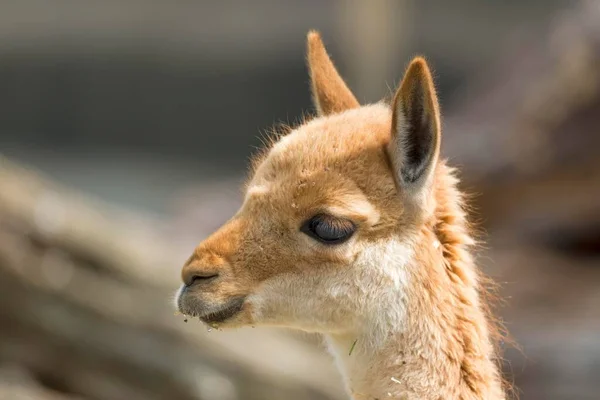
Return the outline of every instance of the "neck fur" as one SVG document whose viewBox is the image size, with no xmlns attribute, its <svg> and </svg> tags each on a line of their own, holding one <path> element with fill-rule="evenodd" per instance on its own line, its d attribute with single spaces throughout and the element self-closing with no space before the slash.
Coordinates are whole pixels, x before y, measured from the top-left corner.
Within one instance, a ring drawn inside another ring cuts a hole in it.
<svg viewBox="0 0 600 400">
<path fill-rule="evenodd" d="M 407 270 L 410 281 L 404 290 L 383 294 L 373 310 L 372 324 L 366 323 L 365 328 L 358 331 L 327 336 L 327 340 L 345 379 L 347 388 L 355 400 L 412 399 L 476 399 L 497 400 L 506 398 L 496 361 L 495 349 L 490 337 L 495 331 L 486 314 L 486 306 L 479 294 L 484 291 L 469 249 L 473 242 L 469 234 L 460 194 L 456 188 L 456 182 L 451 169 L 442 164 L 438 167 L 435 193 L 436 205 L 434 214 L 419 232 L 415 233 L 414 258 L 406 265 L 385 266 Z M 390 315 L 390 310 L 397 310 L 400 303 L 404 304 L 403 321 L 400 325 L 397 320 L 398 315 Z"/>
</svg>

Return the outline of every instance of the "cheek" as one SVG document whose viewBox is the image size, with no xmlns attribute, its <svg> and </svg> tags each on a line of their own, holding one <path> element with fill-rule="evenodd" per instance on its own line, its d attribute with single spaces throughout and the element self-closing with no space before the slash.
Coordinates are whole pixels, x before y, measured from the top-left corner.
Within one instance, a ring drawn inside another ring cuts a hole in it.
<svg viewBox="0 0 600 400">
<path fill-rule="evenodd" d="M 400 324 L 404 321 L 407 300 L 406 295 L 411 280 L 408 265 L 411 261 L 412 252 L 409 245 L 397 242 L 389 242 L 372 246 L 368 246 L 354 257 L 350 264 L 302 264 L 297 270 L 271 277 L 260 284 L 248 300 L 253 304 L 254 317 L 259 323 L 288 326 L 310 331 L 333 333 L 356 328 L 366 325 L 374 328 L 386 325 L 381 322 L 390 321 Z M 382 301 L 395 306 L 382 311 L 380 305 Z"/>
<path fill-rule="evenodd" d="M 233 297 L 245 296 L 253 291 L 256 285 L 256 283 L 251 279 L 226 279 L 211 287 L 205 288 L 201 291 L 203 296 L 212 300 L 213 301 L 220 301 L 224 302 L 227 301 Z"/>
<path fill-rule="evenodd" d="M 343 269 L 316 269 L 312 266 L 305 266 L 303 271 L 297 271 L 279 275 L 265 281 L 258 288 L 247 300 L 253 305 L 254 319 L 268 325 L 281 325 L 309 331 L 322 332 L 330 332 L 347 329 L 353 325 L 360 294 L 356 285 L 352 283 L 352 275 L 347 274 Z"/>
<path fill-rule="evenodd" d="M 357 234 L 345 242 L 337 244 L 325 244 L 318 241 L 304 233 L 298 232 L 294 239 L 296 255 L 292 261 L 301 266 L 304 271 L 338 271 L 348 269 L 355 261 L 362 248 L 363 247 Z"/>
<path fill-rule="evenodd" d="M 274 303 L 281 303 L 291 307 L 296 307 L 295 303 L 306 302 L 313 303 L 326 299 L 332 299 L 348 300 L 359 294 L 354 292 L 357 287 L 355 279 L 357 273 L 349 271 L 357 258 L 357 246 L 350 242 L 335 246 L 327 246 L 316 242 L 300 232 L 298 237 L 293 237 L 290 246 L 273 248 L 263 254 L 253 258 L 247 268 L 253 273 L 257 282 L 256 297 L 266 304 L 266 299 L 272 299 Z"/>
<path fill-rule="evenodd" d="M 266 232 L 251 232 L 233 257 L 234 272 L 236 277 L 245 278 L 257 282 L 261 282 L 272 277 L 273 275 L 294 269 L 299 256 L 297 247 L 293 240 L 290 240 L 289 234 L 285 230 L 273 228 Z"/>
</svg>

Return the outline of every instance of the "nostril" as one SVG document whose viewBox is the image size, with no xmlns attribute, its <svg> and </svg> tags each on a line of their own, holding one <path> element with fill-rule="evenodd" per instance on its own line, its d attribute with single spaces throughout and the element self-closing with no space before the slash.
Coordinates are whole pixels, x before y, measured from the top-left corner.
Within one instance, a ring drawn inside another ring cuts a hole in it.
<svg viewBox="0 0 600 400">
<path fill-rule="evenodd" d="M 196 274 L 192 275 L 188 283 L 188 286 L 191 286 L 197 283 L 205 283 L 213 280 L 218 277 L 218 273 L 208 273 L 206 274 Z"/>
</svg>

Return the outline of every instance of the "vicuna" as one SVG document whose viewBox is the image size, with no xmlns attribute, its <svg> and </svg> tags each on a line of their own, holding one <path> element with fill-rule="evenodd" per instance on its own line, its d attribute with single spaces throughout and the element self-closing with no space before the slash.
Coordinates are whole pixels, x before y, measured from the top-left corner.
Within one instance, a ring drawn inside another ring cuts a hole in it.
<svg viewBox="0 0 600 400">
<path fill-rule="evenodd" d="M 492 338 L 494 330 L 483 299 L 481 278 L 470 253 L 472 242 L 454 170 L 439 158 L 441 134 L 439 107 L 429 68 L 424 58 L 413 59 L 391 103 L 360 106 L 330 60 L 317 32 L 308 34 L 308 63 L 318 117 L 296 128 L 278 140 L 254 163 L 241 208 L 226 224 L 199 245 L 182 269 L 183 284 L 175 300 L 180 311 L 222 328 L 261 325 L 288 327 L 323 334 L 344 378 L 348 393 L 355 399 L 505 399 Z"/>
</svg>

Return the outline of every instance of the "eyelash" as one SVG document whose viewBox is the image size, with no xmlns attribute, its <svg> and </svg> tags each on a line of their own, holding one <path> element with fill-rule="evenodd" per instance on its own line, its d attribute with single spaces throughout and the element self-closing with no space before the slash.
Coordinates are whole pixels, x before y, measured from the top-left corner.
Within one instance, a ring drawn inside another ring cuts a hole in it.
<svg viewBox="0 0 600 400">
<path fill-rule="evenodd" d="M 317 214 L 305 222 L 300 229 L 304 233 L 323 244 L 332 245 L 340 244 L 348 240 L 356 231 L 356 225 L 351 221 L 335 217 L 325 214 Z"/>
</svg>

